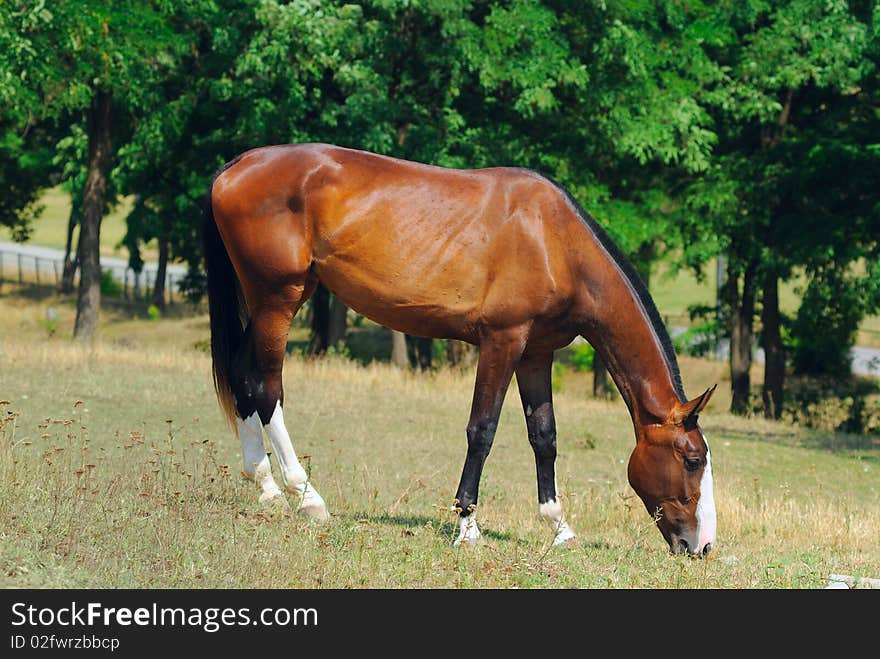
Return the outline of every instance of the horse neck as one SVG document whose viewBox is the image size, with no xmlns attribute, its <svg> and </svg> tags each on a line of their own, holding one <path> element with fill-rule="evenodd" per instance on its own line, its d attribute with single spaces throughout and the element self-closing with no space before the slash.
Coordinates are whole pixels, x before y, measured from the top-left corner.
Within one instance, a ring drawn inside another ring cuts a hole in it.
<svg viewBox="0 0 880 659">
<path fill-rule="evenodd" d="M 673 355 L 668 355 L 663 346 L 665 330 L 655 328 L 647 307 L 654 304 L 645 298 L 648 292 L 641 293 L 626 269 L 594 233 L 590 232 L 580 253 L 583 257 L 579 275 L 583 285 L 579 312 L 582 334 L 599 354 L 628 407 L 636 429 L 637 438 L 641 437 L 640 426 L 663 421 L 676 404 L 684 400 Z"/>
</svg>

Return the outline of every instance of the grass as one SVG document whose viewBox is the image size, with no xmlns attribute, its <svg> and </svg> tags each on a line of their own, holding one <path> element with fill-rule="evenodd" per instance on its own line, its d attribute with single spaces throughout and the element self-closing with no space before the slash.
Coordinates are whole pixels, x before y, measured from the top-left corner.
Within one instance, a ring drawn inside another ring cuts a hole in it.
<svg viewBox="0 0 880 659">
<path fill-rule="evenodd" d="M 100 342 L 89 348 L 71 344 L 72 310 L 65 300 L 34 300 L 8 290 L 0 303 L 0 431 L 0 587 L 251 588 L 820 588 L 831 573 L 880 577 L 880 445 L 868 437 L 835 435 L 723 413 L 723 391 L 702 418 L 712 450 L 719 520 L 719 547 L 703 562 L 672 556 L 626 481 L 626 462 L 633 445 L 631 424 L 622 401 L 598 402 L 585 396 L 590 376 L 565 370 L 557 380 L 556 403 L 560 449 L 558 479 L 570 521 L 580 537 L 574 547 L 553 549 L 551 533 L 537 520 L 533 459 L 513 386 L 505 404 L 495 444 L 483 475 L 479 514 L 486 541 L 477 549 L 452 549 L 455 523 L 449 509 L 465 454 L 464 428 L 471 395 L 473 372 L 446 370 L 421 376 L 377 363 L 363 366 L 338 357 L 314 362 L 292 353 L 285 364 L 286 420 L 297 450 L 334 515 L 328 524 L 314 524 L 278 507 L 260 507 L 254 486 L 239 476 L 240 448 L 222 419 L 212 391 L 205 316 L 180 313 L 153 322 L 120 307 L 105 310 Z M 724 373 L 723 364 L 684 358 L 681 365 L 687 393 L 695 394 Z M 54 335 L 43 323 L 48 302 L 58 309 Z"/>
</svg>

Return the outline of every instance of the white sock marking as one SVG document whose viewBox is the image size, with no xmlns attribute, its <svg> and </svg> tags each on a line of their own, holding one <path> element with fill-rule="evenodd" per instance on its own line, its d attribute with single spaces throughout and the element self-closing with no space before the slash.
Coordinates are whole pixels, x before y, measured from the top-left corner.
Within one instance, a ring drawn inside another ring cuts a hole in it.
<svg viewBox="0 0 880 659">
<path fill-rule="evenodd" d="M 459 517 L 460 530 L 458 538 L 454 541 L 453 546 L 457 547 L 464 542 L 467 544 L 474 544 L 481 538 L 481 534 L 475 518 L 475 513 L 471 513 L 468 517 Z"/>
<path fill-rule="evenodd" d="M 246 421 L 236 417 L 237 428 L 242 447 L 243 468 L 246 476 L 255 482 L 261 490 L 260 501 L 266 501 L 282 495 L 281 491 L 272 476 L 270 463 L 263 443 L 261 423 L 255 411 Z"/>
<path fill-rule="evenodd" d="M 284 423 L 283 414 L 280 403 L 276 403 L 272 416 L 265 428 L 282 472 L 282 481 L 288 491 L 301 497 L 300 509 L 315 517 L 322 518 L 328 518 L 325 501 L 308 481 L 307 475 L 296 455 L 291 440 Z"/>
<path fill-rule="evenodd" d="M 539 516 L 550 524 L 555 534 L 553 544 L 555 546 L 562 544 L 576 537 L 576 536 L 565 520 L 561 503 L 557 499 L 553 499 L 539 505 Z"/>
</svg>

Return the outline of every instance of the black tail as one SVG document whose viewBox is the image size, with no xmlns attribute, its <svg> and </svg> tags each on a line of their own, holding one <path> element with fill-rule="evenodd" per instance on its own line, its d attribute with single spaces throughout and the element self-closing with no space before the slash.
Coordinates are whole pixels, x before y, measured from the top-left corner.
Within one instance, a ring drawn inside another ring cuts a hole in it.
<svg viewBox="0 0 880 659">
<path fill-rule="evenodd" d="M 210 190 L 205 208 L 202 240 L 206 271 L 210 321 L 214 386 L 220 405 L 231 424 L 235 427 L 236 405 L 230 382 L 230 372 L 233 359 L 243 339 L 243 322 L 246 317 L 246 310 L 240 295 L 237 275 L 215 223 Z"/>
</svg>

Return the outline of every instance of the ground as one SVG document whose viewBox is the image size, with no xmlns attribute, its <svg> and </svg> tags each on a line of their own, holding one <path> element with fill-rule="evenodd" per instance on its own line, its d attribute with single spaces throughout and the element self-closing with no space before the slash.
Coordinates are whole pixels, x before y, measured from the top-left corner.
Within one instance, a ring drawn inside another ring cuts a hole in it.
<svg viewBox="0 0 880 659">
<path fill-rule="evenodd" d="M 259 506 L 254 486 L 240 477 L 240 446 L 223 420 L 212 391 L 206 316 L 179 308 L 152 322 L 136 309 L 111 305 L 103 310 L 100 342 L 86 349 L 69 341 L 73 309 L 68 302 L 18 293 L 7 285 L 0 303 L 0 455 L 0 587 L 248 588 L 252 587 L 425 588 L 820 588 L 832 574 L 880 577 L 880 447 L 873 437 L 819 432 L 784 424 L 726 415 L 722 390 L 701 418 L 712 452 L 719 522 L 718 547 L 705 561 L 672 556 L 626 479 L 626 462 L 633 445 L 632 427 L 622 401 L 599 402 L 588 398 L 589 375 L 557 368 L 555 394 L 559 433 L 559 486 L 577 541 L 567 548 L 551 549 L 552 532 L 538 521 L 533 460 L 516 394 L 508 394 L 494 448 L 484 471 L 479 516 L 486 542 L 475 550 L 451 548 L 457 527 L 449 510 L 465 453 L 465 426 L 474 374 L 468 369 L 422 374 L 398 371 L 383 362 L 364 366 L 338 356 L 313 362 L 292 351 L 285 364 L 286 420 L 298 452 L 333 513 L 329 524 L 310 523 L 283 508 Z M 727 388 L 723 364 L 683 357 L 681 363 L 686 392 L 693 395 L 715 381 Z M 53 328 L 45 321 L 48 304 L 58 310 Z M 302 340 L 306 329 L 296 327 L 290 341 Z"/>
</svg>

